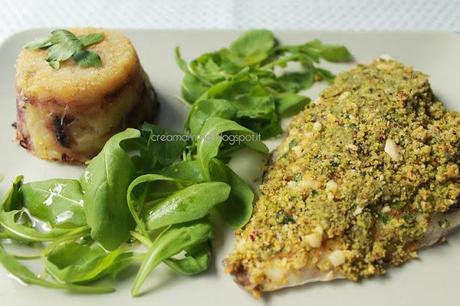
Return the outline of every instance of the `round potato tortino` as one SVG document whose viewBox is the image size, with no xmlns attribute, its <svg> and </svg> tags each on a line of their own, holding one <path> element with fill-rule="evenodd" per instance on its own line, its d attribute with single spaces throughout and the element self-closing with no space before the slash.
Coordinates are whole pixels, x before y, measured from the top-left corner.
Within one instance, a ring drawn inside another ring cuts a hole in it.
<svg viewBox="0 0 460 306">
<path fill-rule="evenodd" d="M 45 159 L 79 162 L 84 162 L 97 154 L 112 135 L 126 128 L 138 125 L 143 121 L 152 119 L 157 109 L 157 100 L 152 86 L 141 66 L 135 50 L 128 38 L 121 33 L 100 29 L 74 29 L 69 30 L 76 35 L 95 33 L 103 33 L 105 37 L 102 41 L 87 48 L 99 55 L 102 61 L 102 67 L 81 68 L 72 59 L 62 62 L 59 69 L 53 69 L 46 60 L 47 50 L 22 50 L 18 57 L 16 65 L 17 114 L 17 137 L 21 145 L 39 157 Z"/>
</svg>

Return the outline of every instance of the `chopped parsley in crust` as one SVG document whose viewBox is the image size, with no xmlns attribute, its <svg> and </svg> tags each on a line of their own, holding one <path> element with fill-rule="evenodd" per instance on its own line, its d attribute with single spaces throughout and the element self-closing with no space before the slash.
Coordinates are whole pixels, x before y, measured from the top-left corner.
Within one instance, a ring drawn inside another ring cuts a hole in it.
<svg viewBox="0 0 460 306">
<path fill-rule="evenodd" d="M 442 103 L 433 95 L 426 75 L 394 61 L 380 59 L 338 75 L 333 85 L 323 91 L 320 97 L 294 118 L 289 129 L 289 134 L 273 157 L 260 190 L 261 194 L 249 223 L 237 233 L 236 248 L 226 260 L 226 269 L 235 276 L 236 281 L 255 294 L 305 282 L 308 276 L 320 281 L 343 277 L 353 280 L 384 273 L 389 266 L 397 266 L 417 256 L 417 251 L 435 216 L 456 209 L 460 194 L 460 113 L 446 110 Z"/>
</svg>

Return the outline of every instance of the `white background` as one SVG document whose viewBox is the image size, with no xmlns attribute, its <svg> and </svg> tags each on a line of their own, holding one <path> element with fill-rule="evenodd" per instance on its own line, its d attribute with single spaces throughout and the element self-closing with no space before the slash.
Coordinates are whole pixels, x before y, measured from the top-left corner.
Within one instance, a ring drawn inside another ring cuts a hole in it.
<svg viewBox="0 0 460 306">
<path fill-rule="evenodd" d="M 221 29 L 260 28 L 346 31 L 353 30 L 387 30 L 460 31 L 460 0 L 303 0 L 136 0 L 126 1 L 104 0 L 0 0 L 0 40 L 20 30 L 39 27 L 97 26 L 119 28 L 184 29 Z M 271 297 L 267 303 L 271 305 L 405 305 L 458 305 L 458 276 L 460 272 L 459 257 L 460 235 L 452 235 L 450 243 L 423 252 L 420 259 L 400 269 L 394 269 L 387 276 L 357 284 L 350 282 L 339 282 L 315 287 L 307 293 L 304 288 L 283 291 Z M 72 295 L 32 286 L 26 289 L 9 279 L 2 270 L 0 274 L 0 306 L 43 305 L 72 306 L 107 305 L 179 305 L 215 305 L 225 303 L 232 305 L 265 305 L 264 301 L 254 301 L 237 287 L 228 276 L 224 276 L 221 268 L 215 268 L 191 282 L 188 278 L 171 279 L 159 276 L 150 278 L 152 282 L 160 281 L 154 291 L 143 298 L 131 299 L 129 293 L 130 279 L 120 283 L 118 294 L 92 296 Z M 333 42 L 346 41 L 361 62 L 384 53 L 390 54 L 433 75 L 433 88 L 459 109 L 456 81 L 459 49 L 457 37 L 449 37 L 449 41 L 424 34 L 428 38 L 414 45 L 404 39 L 398 40 L 393 34 L 368 37 L 365 41 L 355 37 L 353 45 L 350 34 L 334 34 Z M 10 123 L 15 114 L 14 101 L 14 58 L 21 45 L 36 35 L 31 32 L 28 37 L 10 41 L 8 52 L 4 52 L 0 58 L 0 103 L 2 103 L 0 136 L 2 152 L 0 168 L 8 171 L 7 182 L 15 174 L 24 173 L 29 180 L 51 177 L 69 176 L 69 170 L 57 164 L 50 165 L 31 156 L 12 143 L 13 134 Z M 163 94 L 177 95 L 180 72 L 172 60 L 172 49 L 180 42 L 189 58 L 206 50 L 213 50 L 231 40 L 228 34 L 206 34 L 201 45 L 195 43 L 197 36 L 177 32 L 174 37 L 163 35 L 160 41 L 162 48 L 151 49 L 153 39 L 146 33 L 129 34 L 135 43 L 144 65 L 156 81 L 155 86 Z M 219 247 L 217 265 L 232 246 L 227 240 L 226 249 Z M 154 71 L 163 71 L 159 77 Z M 297 35 L 295 41 L 302 41 Z"/>
<path fill-rule="evenodd" d="M 127 0 L 122 1 L 110 0 L 0 0 L 0 41 L 16 32 L 24 29 L 42 27 L 98 26 L 120 28 L 188 29 L 230 29 L 253 28 L 324 30 L 418 30 L 441 31 L 460 31 L 460 0 Z"/>
</svg>

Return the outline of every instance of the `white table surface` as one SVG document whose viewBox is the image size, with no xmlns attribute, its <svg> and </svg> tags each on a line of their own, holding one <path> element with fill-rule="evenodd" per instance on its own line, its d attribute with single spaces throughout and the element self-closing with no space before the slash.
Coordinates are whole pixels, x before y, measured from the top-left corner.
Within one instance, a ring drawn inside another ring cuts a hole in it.
<svg viewBox="0 0 460 306">
<path fill-rule="evenodd" d="M 460 0 L 125 0 L 121 1 L 113 0 L 0 0 L 0 41 L 14 33 L 28 28 L 47 27 L 95 26 L 119 28 L 186 29 L 230 29 L 253 28 L 324 30 L 342 31 L 357 30 L 382 30 L 386 31 L 405 30 L 460 31 Z"/>
</svg>

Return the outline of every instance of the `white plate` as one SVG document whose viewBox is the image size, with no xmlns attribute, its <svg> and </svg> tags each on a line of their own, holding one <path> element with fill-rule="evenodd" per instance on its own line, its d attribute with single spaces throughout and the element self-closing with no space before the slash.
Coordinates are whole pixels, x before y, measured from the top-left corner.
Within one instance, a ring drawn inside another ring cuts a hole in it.
<svg viewBox="0 0 460 306">
<path fill-rule="evenodd" d="M 4 270 L 0 268 L 0 305 L 92 306 L 109 305 L 240 305 L 355 305 L 450 305 L 459 304 L 457 277 L 460 273 L 460 233 L 450 235 L 449 243 L 420 252 L 420 259 L 389 271 L 388 275 L 357 283 L 342 281 L 302 286 L 267 295 L 265 299 L 257 301 L 237 286 L 228 275 L 224 274 L 221 263 L 232 247 L 231 235 L 218 231 L 214 243 L 216 258 L 208 272 L 194 277 L 176 276 L 163 267 L 154 272 L 145 287 L 150 292 L 133 300 L 128 292 L 133 279 L 131 273 L 117 283 L 117 292 L 105 295 L 79 295 L 33 286 L 25 287 L 12 280 Z M 359 63 L 365 63 L 383 54 L 387 54 L 430 75 L 433 90 L 450 109 L 460 110 L 459 72 L 460 68 L 460 36 L 447 33 L 373 33 L 277 32 L 278 37 L 285 43 L 301 43 L 316 37 L 326 42 L 346 44 Z M 181 46 L 184 57 L 190 59 L 202 53 L 225 46 L 240 33 L 235 31 L 160 31 L 154 30 L 138 31 L 129 30 L 125 32 L 134 43 L 144 67 L 152 80 L 161 100 L 161 112 L 158 123 L 167 128 L 181 129 L 187 109 L 178 100 L 182 72 L 175 66 L 173 51 L 176 46 Z M 4 193 L 13 178 L 22 173 L 28 181 L 57 177 L 78 177 L 82 170 L 80 167 L 64 165 L 40 160 L 29 154 L 14 142 L 14 129 L 10 126 L 15 120 L 15 106 L 14 61 L 22 45 L 36 37 L 46 35 L 50 30 L 29 30 L 15 35 L 4 42 L 0 49 L 0 174 L 5 176 L 4 182 L 0 184 L 0 194 Z M 336 71 L 346 69 L 352 65 L 326 65 Z M 248 163 L 243 160 L 234 164 L 237 169 L 245 168 Z M 313 99 L 321 86 L 317 87 L 308 93 Z"/>
</svg>

